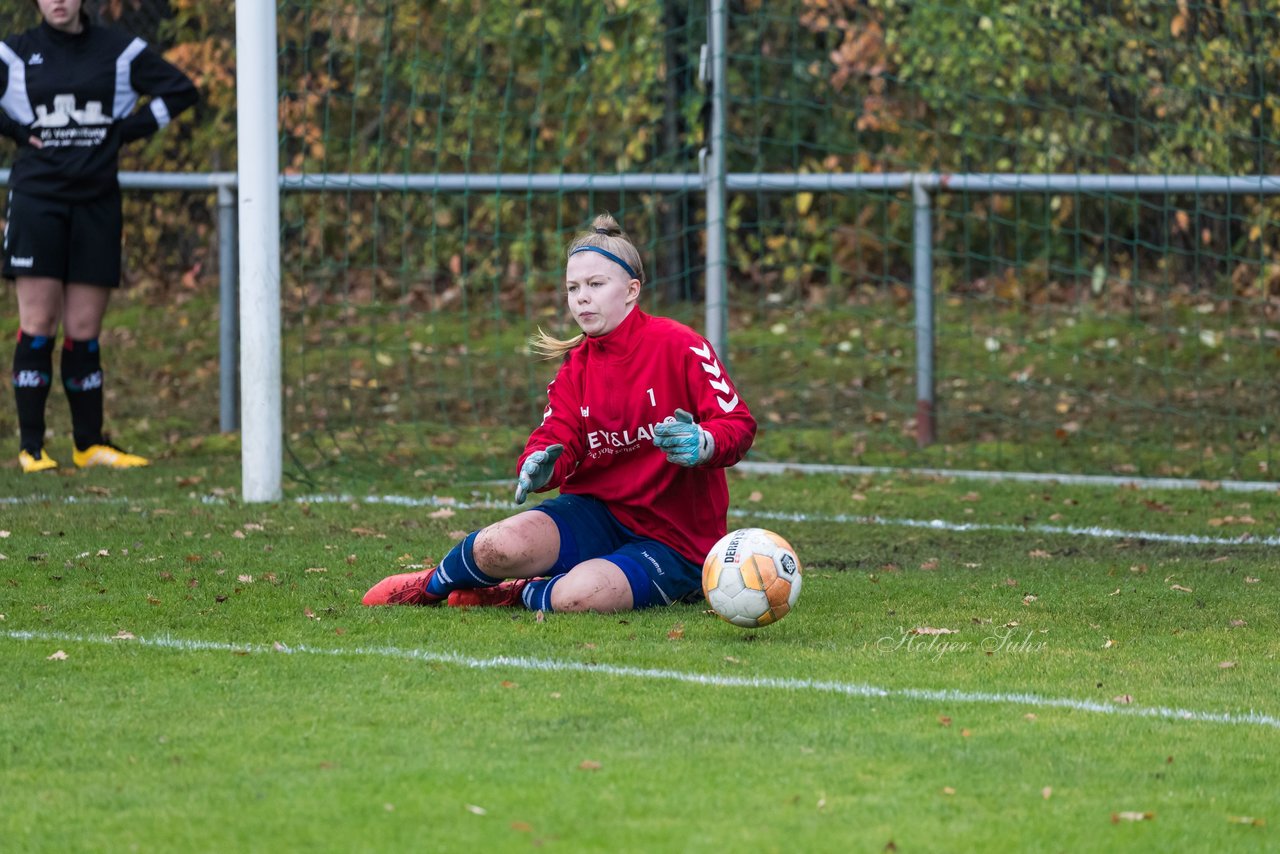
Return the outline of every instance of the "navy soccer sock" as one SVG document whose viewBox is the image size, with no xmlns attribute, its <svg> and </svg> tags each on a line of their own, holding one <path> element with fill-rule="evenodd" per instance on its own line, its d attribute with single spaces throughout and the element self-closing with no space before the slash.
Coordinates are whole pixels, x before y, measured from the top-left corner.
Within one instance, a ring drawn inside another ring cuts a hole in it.
<svg viewBox="0 0 1280 854">
<path fill-rule="evenodd" d="M 426 589 L 428 595 L 444 598 L 453 590 L 471 589 L 494 586 L 500 583 L 503 579 L 493 577 L 483 572 L 477 567 L 473 552 L 474 544 L 479 532 L 477 531 L 469 534 L 441 560 Z"/>
<path fill-rule="evenodd" d="M 62 382 L 67 395 L 72 419 L 74 444 L 78 450 L 85 450 L 93 445 L 104 443 L 103 430 L 104 411 L 103 394 L 103 376 L 99 344 L 97 339 L 78 341 L 66 338 L 64 344 L 61 361 Z"/>
<path fill-rule="evenodd" d="M 565 574 L 561 574 L 546 578 L 533 579 L 522 591 L 522 601 L 526 609 L 533 611 L 543 611 L 549 613 L 553 611 L 551 604 L 551 596 L 553 587 Z"/>
<path fill-rule="evenodd" d="M 45 425 L 45 408 L 51 385 L 53 365 L 53 338 L 46 336 L 34 336 L 19 330 L 14 353 L 12 380 L 19 424 L 21 449 L 34 455 L 43 448 Z"/>
</svg>

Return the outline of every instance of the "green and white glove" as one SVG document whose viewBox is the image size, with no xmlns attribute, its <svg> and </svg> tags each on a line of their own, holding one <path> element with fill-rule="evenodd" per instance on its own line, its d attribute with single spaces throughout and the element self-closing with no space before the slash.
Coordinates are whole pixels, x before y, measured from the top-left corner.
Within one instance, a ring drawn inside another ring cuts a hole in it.
<svg viewBox="0 0 1280 854">
<path fill-rule="evenodd" d="M 674 417 L 669 417 L 654 427 L 654 445 L 666 452 L 667 461 L 683 466 L 692 467 L 704 463 L 714 455 L 715 445 L 712 435 L 695 423 L 691 414 L 677 407 Z"/>
<path fill-rule="evenodd" d="M 515 495 L 515 504 L 523 504 L 528 494 L 542 488 L 550 479 L 554 470 L 554 464 L 563 451 L 563 444 L 554 444 L 544 449 L 533 452 L 525 460 L 521 467 L 518 477 Z"/>
</svg>

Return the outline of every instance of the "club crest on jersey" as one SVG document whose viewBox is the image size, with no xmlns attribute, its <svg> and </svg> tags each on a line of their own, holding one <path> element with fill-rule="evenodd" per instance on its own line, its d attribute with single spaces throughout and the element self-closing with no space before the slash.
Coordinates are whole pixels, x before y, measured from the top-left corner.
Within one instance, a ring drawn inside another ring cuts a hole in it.
<svg viewBox="0 0 1280 854">
<path fill-rule="evenodd" d="M 37 53 L 32 54 L 28 62 L 29 65 L 40 65 L 44 62 L 42 54 L 39 52 L 35 52 Z"/>
<path fill-rule="evenodd" d="M 718 392 L 716 399 L 723 412 L 727 413 L 732 411 L 738 404 L 739 398 L 733 390 L 718 363 L 711 353 L 710 343 L 705 343 L 700 347 L 690 347 L 690 350 L 702 359 L 701 366 L 704 371 L 710 375 L 709 382 L 710 386 Z"/>
</svg>

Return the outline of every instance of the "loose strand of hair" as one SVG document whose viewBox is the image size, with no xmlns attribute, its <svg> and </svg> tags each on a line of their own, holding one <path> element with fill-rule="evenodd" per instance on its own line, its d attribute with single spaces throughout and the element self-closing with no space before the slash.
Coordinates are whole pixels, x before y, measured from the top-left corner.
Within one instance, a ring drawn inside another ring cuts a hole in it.
<svg viewBox="0 0 1280 854">
<path fill-rule="evenodd" d="M 561 358 L 580 344 L 581 344 L 586 335 L 581 333 L 569 339 L 559 339 L 547 333 L 540 326 L 535 336 L 531 337 L 528 343 L 531 350 L 544 360 L 549 360 Z"/>
</svg>

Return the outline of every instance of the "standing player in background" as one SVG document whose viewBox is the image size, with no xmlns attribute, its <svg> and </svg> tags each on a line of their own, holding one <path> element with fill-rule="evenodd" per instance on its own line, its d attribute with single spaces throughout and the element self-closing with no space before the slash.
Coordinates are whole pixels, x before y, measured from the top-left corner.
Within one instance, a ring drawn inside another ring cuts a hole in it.
<svg viewBox="0 0 1280 854">
<path fill-rule="evenodd" d="M 45 408 L 51 385 L 54 343 L 60 324 L 64 330 L 60 373 L 72 415 L 75 465 L 126 468 L 148 465 L 145 458 L 124 452 L 107 441 L 104 434 L 103 378 L 98 340 L 112 289 L 120 285 L 122 218 L 117 159 L 121 145 L 151 135 L 198 100 L 193 82 L 140 39 L 92 25 L 79 0 L 33 0 L 43 19 L 39 26 L 0 42 L 0 132 L 17 142 L 19 151 L 11 172 L 2 275 L 15 281 L 20 325 L 13 360 L 13 385 L 20 429 L 19 461 L 25 473 L 57 468 L 44 448 Z M 150 96 L 143 108 L 133 112 L 140 96 Z"/>
<path fill-rule="evenodd" d="M 727 532 L 728 489 L 724 469 L 741 460 L 753 441 L 757 425 L 706 339 L 676 321 L 647 314 L 637 306 L 645 276 L 638 250 L 610 215 L 602 215 L 569 246 L 565 276 L 567 305 L 583 334 L 564 342 L 541 333 L 532 346 L 546 357 L 564 359 L 548 390 L 549 404 L 519 459 L 515 501 L 521 505 L 529 493 L 558 487 L 561 495 L 464 537 L 435 568 L 390 576 L 368 590 L 364 605 L 523 605 L 531 610 L 615 612 L 686 601 L 701 594 L 701 564 L 710 547 Z"/>
</svg>

